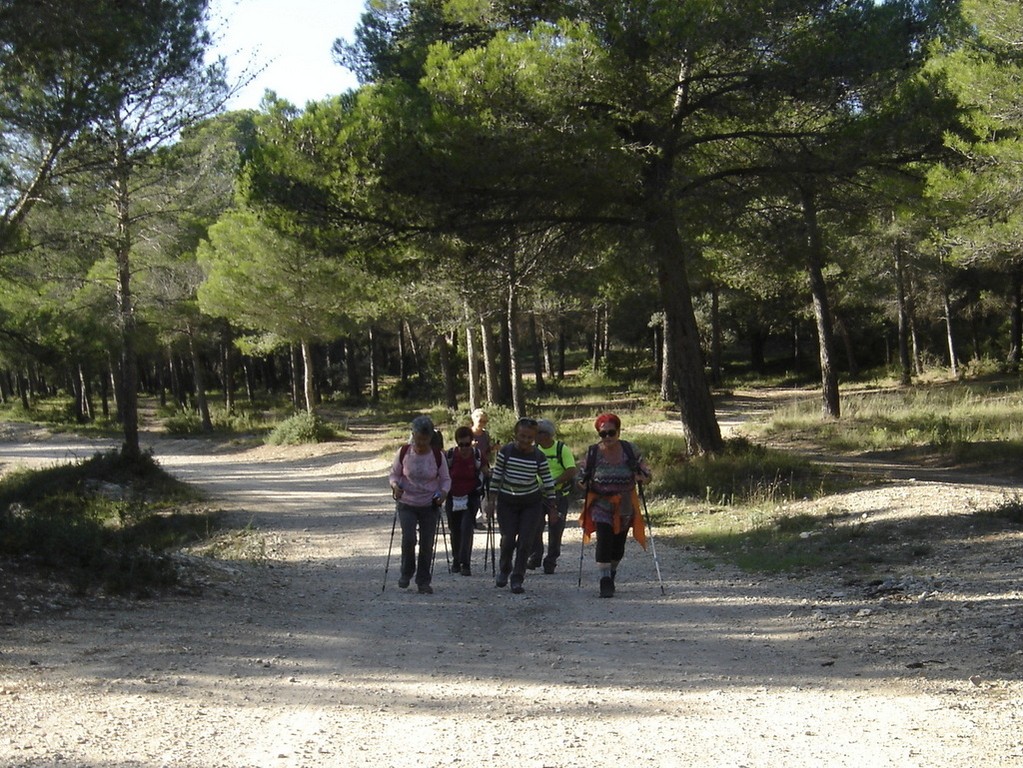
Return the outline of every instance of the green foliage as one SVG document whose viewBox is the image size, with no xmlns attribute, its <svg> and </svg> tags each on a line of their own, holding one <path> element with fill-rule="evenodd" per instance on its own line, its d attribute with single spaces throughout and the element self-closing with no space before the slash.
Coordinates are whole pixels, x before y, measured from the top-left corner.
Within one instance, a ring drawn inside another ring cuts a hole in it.
<svg viewBox="0 0 1023 768">
<path fill-rule="evenodd" d="M 614 381 L 609 373 L 609 367 L 606 361 L 601 359 L 595 367 L 591 359 L 587 359 L 579 365 L 576 379 L 580 385 L 587 387 L 608 387 L 613 386 Z"/>
<path fill-rule="evenodd" d="M 167 552 L 207 536 L 216 522 L 205 512 L 174 512 L 172 506 L 196 500 L 190 488 L 161 471 L 150 455 L 145 454 L 132 461 L 113 451 L 76 464 L 58 466 L 36 471 L 17 471 L 0 480 L 0 556 L 19 558 L 61 575 L 85 592 L 98 586 L 111 592 L 144 595 L 152 590 L 177 585 L 180 577 Z"/>
<path fill-rule="evenodd" d="M 1023 428 L 1018 417 L 1023 395 L 1018 381 L 993 378 L 979 381 L 859 392 L 847 392 L 841 422 L 829 422 L 820 420 L 819 403 L 810 399 L 798 401 L 777 410 L 763 430 L 766 435 L 776 438 L 786 437 L 813 440 L 834 451 L 874 451 L 919 449 L 938 452 L 949 458 L 963 461 L 991 458 L 992 446 L 1004 456 L 1023 457 Z"/>
<path fill-rule="evenodd" d="M 894 566 L 925 566 L 928 557 L 941 549 L 962 546 L 964 541 L 1006 531 L 1015 532 L 1023 519 L 1019 497 L 1012 497 L 993 508 L 944 517 L 939 521 L 926 519 L 872 520 L 867 514 L 852 514 L 841 509 L 834 509 L 821 514 L 800 513 L 780 505 L 769 511 L 758 509 L 700 509 L 676 518 L 672 532 L 664 537 L 680 546 L 700 548 L 717 558 L 734 563 L 745 571 L 765 573 L 802 573 L 837 569 L 849 572 L 852 578 L 866 579 L 878 572 L 889 574 Z"/>
<path fill-rule="evenodd" d="M 266 432 L 269 428 L 265 418 L 260 413 L 249 410 L 236 410 L 229 412 L 223 408 L 211 408 L 210 413 L 214 433 L 226 435 L 252 434 Z M 163 417 L 162 422 L 165 430 L 168 434 L 179 437 L 204 435 L 202 420 L 197 410 L 190 410 L 173 411 Z"/>
<path fill-rule="evenodd" d="M 295 445 L 326 442 L 336 439 L 338 435 L 336 430 L 316 415 L 303 412 L 298 413 L 278 424 L 265 439 L 267 443 L 273 445 Z"/>
<path fill-rule="evenodd" d="M 687 456 L 684 442 L 678 438 L 653 438 L 644 435 L 638 442 L 654 473 L 655 481 L 650 488 L 659 495 L 673 497 L 687 497 L 722 506 L 774 504 L 801 498 L 816 498 L 829 489 L 828 472 L 805 458 L 752 443 L 743 438 L 726 441 L 724 453 L 691 458 Z"/>
</svg>

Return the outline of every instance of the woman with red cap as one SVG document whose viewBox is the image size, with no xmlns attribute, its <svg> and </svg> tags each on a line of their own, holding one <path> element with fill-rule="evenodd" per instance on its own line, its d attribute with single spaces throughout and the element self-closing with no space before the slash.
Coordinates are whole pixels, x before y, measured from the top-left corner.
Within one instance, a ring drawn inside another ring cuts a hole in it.
<svg viewBox="0 0 1023 768">
<path fill-rule="evenodd" d="M 600 596 L 606 598 L 614 597 L 617 568 L 624 555 L 625 546 L 630 528 L 638 542 L 645 548 L 645 530 L 636 484 L 649 481 L 651 477 L 650 469 L 632 443 L 620 439 L 621 421 L 614 413 L 604 413 L 597 417 L 594 425 L 601 441 L 589 447 L 578 481 L 586 493 L 583 511 L 580 518 L 585 543 L 594 532 L 596 536 L 595 558 L 600 574 Z"/>
</svg>

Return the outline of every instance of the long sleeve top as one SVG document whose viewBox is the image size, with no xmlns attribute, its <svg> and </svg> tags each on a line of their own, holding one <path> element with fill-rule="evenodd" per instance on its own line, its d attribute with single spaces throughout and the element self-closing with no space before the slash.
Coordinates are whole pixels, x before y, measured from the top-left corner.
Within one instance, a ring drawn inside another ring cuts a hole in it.
<svg viewBox="0 0 1023 768">
<path fill-rule="evenodd" d="M 392 464 L 389 479 L 390 484 L 399 486 L 404 490 L 400 502 L 409 506 L 422 507 L 431 505 L 436 494 L 448 494 L 451 487 L 451 479 L 447 464 L 442 455 L 439 466 L 434 449 L 422 454 L 418 453 L 411 445 L 405 452 L 403 461 L 400 448 L 396 454 Z"/>
<path fill-rule="evenodd" d="M 491 490 L 521 498 L 534 494 L 541 494 L 549 500 L 555 500 L 555 487 L 547 459 L 542 452 L 535 448 L 528 452 L 522 452 L 512 443 L 508 443 L 498 451 L 490 486 Z"/>
</svg>

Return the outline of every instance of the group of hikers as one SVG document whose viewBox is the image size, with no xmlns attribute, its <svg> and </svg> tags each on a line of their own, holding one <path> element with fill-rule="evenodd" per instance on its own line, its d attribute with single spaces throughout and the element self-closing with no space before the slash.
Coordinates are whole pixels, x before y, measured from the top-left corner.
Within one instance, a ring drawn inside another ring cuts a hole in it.
<svg viewBox="0 0 1023 768">
<path fill-rule="evenodd" d="M 570 504 L 576 490 L 583 495 L 583 509 L 579 519 L 585 544 L 595 534 L 595 560 L 600 574 L 599 595 L 605 598 L 614 597 L 617 568 L 623 557 L 629 531 L 645 548 L 645 527 L 638 489 L 651 478 L 650 469 L 633 444 L 621 439 L 622 421 L 613 413 L 601 413 L 593 423 L 599 440 L 589 447 L 580 465 L 567 445 L 557 440 L 555 423 L 545 419 L 520 418 L 514 425 L 512 441 L 501 446 L 490 438 L 487 413 L 479 408 L 471 413 L 472 426 L 460 426 L 454 433 L 455 445 L 444 452 L 431 418 L 424 415 L 412 419 L 410 440 L 396 452 L 388 479 L 396 506 L 391 542 L 398 522 L 401 528 L 400 588 L 408 588 L 414 580 L 420 594 L 433 594 L 432 573 L 440 514 L 444 511 L 451 540 L 452 572 L 471 577 L 471 558 L 475 531 L 479 525 L 492 533 L 495 516 L 500 537 L 495 586 L 523 594 L 526 571 L 541 568 L 545 574 L 555 574 Z M 546 554 L 542 537 L 545 526 L 548 532 Z"/>
</svg>

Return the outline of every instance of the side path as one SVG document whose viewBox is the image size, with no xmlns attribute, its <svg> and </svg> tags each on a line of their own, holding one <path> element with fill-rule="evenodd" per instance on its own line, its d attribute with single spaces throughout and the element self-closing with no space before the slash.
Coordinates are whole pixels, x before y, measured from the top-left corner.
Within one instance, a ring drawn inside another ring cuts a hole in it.
<svg viewBox="0 0 1023 768">
<path fill-rule="evenodd" d="M 552 577 L 531 572 L 521 597 L 496 588 L 483 574 L 481 539 L 472 577 L 438 573 L 432 597 L 397 589 L 394 568 L 386 592 L 380 589 L 393 513 L 379 452 L 348 445 L 340 454 L 291 458 L 232 452 L 197 453 L 191 441 L 159 441 L 156 456 L 174 474 L 206 488 L 270 544 L 266 561 L 216 571 L 204 595 L 137 603 L 96 600 L 1 630 L 0 763 L 6 766 L 333 766 L 354 760 L 365 766 L 509 764 L 570 768 L 615 764 L 734 766 L 962 766 L 1019 764 L 1018 715 L 1011 699 L 967 681 L 967 671 L 947 665 L 908 669 L 919 658 L 911 644 L 881 648 L 867 621 L 821 622 L 813 599 L 822 585 L 784 579 L 752 579 L 725 568 L 705 569 L 688 554 L 658 542 L 667 595 L 660 596 L 651 557 L 630 543 L 615 599 L 597 600 L 591 549 L 586 552 L 583 589 L 577 589 L 579 530 L 566 533 L 566 557 Z"/>
</svg>

